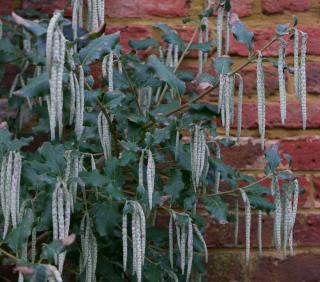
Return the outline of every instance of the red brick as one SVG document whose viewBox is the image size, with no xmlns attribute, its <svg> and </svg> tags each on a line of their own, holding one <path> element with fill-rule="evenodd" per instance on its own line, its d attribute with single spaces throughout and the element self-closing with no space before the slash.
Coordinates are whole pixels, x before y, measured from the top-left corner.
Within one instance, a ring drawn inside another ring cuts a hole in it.
<svg viewBox="0 0 320 282">
<path fill-rule="evenodd" d="M 32 9 L 42 12 L 42 13 L 51 14 L 56 10 L 63 10 L 67 8 L 68 6 L 68 2 L 70 1 L 64 0 L 41 0 L 43 1 L 35 0 L 24 0 L 22 5 L 23 9 L 31 8 Z M 67 15 L 70 15 L 70 13 L 68 10 Z"/>
<path fill-rule="evenodd" d="M 240 72 L 243 77 L 244 81 L 244 94 L 249 96 L 252 95 L 256 95 L 256 89 L 257 91 L 256 82 L 256 67 L 254 66 L 250 66 L 245 68 Z M 264 69 L 265 73 L 265 86 L 266 96 L 273 95 L 277 92 L 279 82 L 277 69 L 273 67 L 266 66 Z"/>
<path fill-rule="evenodd" d="M 14 9 L 14 1 L 1 1 L 0 6 L 0 15 L 7 15 L 11 14 L 11 13 Z"/>
<path fill-rule="evenodd" d="M 319 94 L 320 92 L 320 85 L 319 83 L 320 79 L 320 75 L 319 71 L 320 67 L 320 62 L 309 62 L 308 61 L 306 71 L 307 69 L 307 89 L 308 93 L 315 93 Z"/>
<path fill-rule="evenodd" d="M 279 103 L 270 103 L 266 104 L 266 128 L 277 128 L 298 129 L 302 129 L 301 107 L 298 102 L 289 102 L 287 105 L 287 117 L 285 126 L 281 125 L 280 111 L 280 107 Z M 242 118 L 242 129 L 254 129 L 258 128 L 258 112 L 256 103 L 243 103 Z M 311 102 L 307 104 L 308 111 L 307 126 L 308 129 L 316 128 L 320 128 L 320 119 L 319 110 L 320 104 L 312 103 Z M 232 127 L 236 128 L 237 107 L 235 107 L 235 121 Z"/>
<path fill-rule="evenodd" d="M 315 246 L 320 244 L 320 215 L 314 214 L 310 214 L 306 216 L 299 215 L 297 218 L 296 224 L 294 230 L 294 240 L 296 245 L 299 246 Z"/>
<path fill-rule="evenodd" d="M 293 12 L 302 12 L 307 11 L 310 7 L 310 1 L 308 0 L 284 0 L 278 1 L 280 0 L 262 0 L 262 9 L 263 13 L 268 14 L 282 13 L 286 11 L 287 10 Z"/>
<path fill-rule="evenodd" d="M 156 16 L 159 17 L 179 17 L 186 16 L 188 12 L 188 1 L 184 0 L 164 0 L 160 1 L 154 0 L 134 0 L 130 1 L 122 0 L 106 0 L 106 12 L 108 17 L 119 17 L 117 18 L 126 17 L 145 17 L 147 18 Z"/>
<path fill-rule="evenodd" d="M 109 26 L 106 31 L 107 34 L 113 33 L 119 31 L 120 31 L 120 42 L 122 46 L 124 51 L 126 51 L 131 50 L 127 42 L 131 39 L 139 40 L 137 39 L 143 39 L 149 36 L 151 36 L 151 29 L 149 26 L 141 25 L 132 25 L 120 26 L 112 25 L 114 26 Z"/>
<path fill-rule="evenodd" d="M 267 282 L 274 281 L 283 282 L 290 281 L 294 282 L 303 281 L 319 281 L 320 273 L 319 262 L 320 264 L 320 255 L 308 253 L 298 254 L 294 256 L 285 258 L 284 260 L 270 257 L 263 257 L 259 259 L 256 266 L 249 276 L 247 281 L 252 281 Z"/>
<path fill-rule="evenodd" d="M 252 15 L 253 11 L 253 0 L 232 0 L 231 6 L 232 6 L 231 10 L 232 12 L 237 14 L 240 17 L 246 17 Z M 217 1 L 213 1 L 213 6 L 216 7 L 219 1 L 215 0 Z M 216 15 L 216 12 L 213 13 Z"/>
<path fill-rule="evenodd" d="M 293 157 L 293 161 L 292 168 L 295 170 L 320 170 L 320 138 L 306 138 L 308 139 L 303 139 L 281 140 L 280 143 L 280 151 L 288 153 Z"/>
<path fill-rule="evenodd" d="M 315 200 L 315 208 L 320 208 L 320 177 L 314 177 L 314 182 L 313 180 L 314 184 L 315 190 L 314 196 Z"/>
<path fill-rule="evenodd" d="M 304 26 L 305 27 L 300 27 L 302 31 L 308 33 L 308 42 L 307 47 L 309 55 L 320 55 L 320 46 L 317 39 L 320 37 L 320 27 L 316 27 Z M 252 29 L 248 26 L 249 29 L 254 32 L 254 50 L 258 50 L 262 48 L 268 42 L 274 37 L 275 33 L 275 28 L 266 28 Z M 235 38 L 231 37 L 230 46 L 230 55 L 243 56 L 248 57 L 248 51 L 245 45 L 241 43 L 237 42 Z M 264 56 L 278 56 L 279 43 L 277 42 L 273 44 L 263 52 Z M 288 36 L 284 36 L 284 39 L 289 42 L 287 47 L 286 54 L 291 56 L 293 53 L 293 42 L 289 40 Z"/>
</svg>

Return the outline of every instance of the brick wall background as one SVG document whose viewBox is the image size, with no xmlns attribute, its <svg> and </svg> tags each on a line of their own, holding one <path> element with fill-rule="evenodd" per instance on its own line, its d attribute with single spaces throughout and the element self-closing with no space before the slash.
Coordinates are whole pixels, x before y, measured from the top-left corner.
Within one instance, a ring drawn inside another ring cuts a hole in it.
<svg viewBox="0 0 320 282">
<path fill-rule="evenodd" d="M 259 48 L 272 37 L 276 24 L 292 22 L 292 14 L 298 15 L 301 29 L 309 33 L 307 73 L 308 81 L 308 130 L 301 131 L 300 107 L 293 94 L 293 76 L 287 78 L 288 100 L 287 126 L 283 128 L 280 122 L 277 70 L 271 67 L 266 68 L 267 120 L 267 144 L 279 143 L 281 151 L 290 153 L 294 160 L 293 167 L 306 191 L 299 203 L 300 208 L 294 235 L 297 255 L 284 260 L 278 258 L 271 247 L 272 229 L 272 218 L 265 216 L 263 230 L 266 257 L 258 258 L 255 222 L 253 222 L 253 258 L 249 269 L 244 266 L 244 256 L 243 243 L 237 248 L 233 247 L 233 229 L 231 225 L 218 226 L 208 219 L 208 231 L 206 236 L 211 258 L 208 265 L 209 281 L 320 281 L 320 131 L 320 19 L 320 2 L 316 0 L 231 0 L 234 12 L 238 13 L 244 23 L 255 32 L 255 47 Z M 140 39 L 153 34 L 152 24 L 159 21 L 167 23 L 177 29 L 184 39 L 188 39 L 193 32 L 193 26 L 181 24 L 181 16 L 196 16 L 202 9 L 203 0 L 106 0 L 106 12 L 107 32 L 121 30 L 121 42 L 125 48 L 129 48 L 127 44 L 128 39 Z M 258 142 L 255 73 L 254 67 L 248 67 L 242 72 L 245 78 L 244 129 L 241 144 L 233 149 L 224 151 L 223 155 L 226 162 L 256 176 L 261 176 L 263 169 L 263 153 Z M 63 9 L 66 5 L 67 0 L 0 0 L 0 14 L 6 14 L 17 8 L 32 8 L 44 12 L 51 13 L 56 9 Z M 233 41 L 230 54 L 236 58 L 236 66 L 244 61 L 247 54 L 245 47 Z M 195 56 L 190 56 L 184 64 L 185 68 L 195 69 L 197 64 Z M 277 55 L 277 48 L 271 47 L 263 54 L 273 56 Z M 244 228 L 242 219 L 240 227 L 240 244 L 244 241 Z M 288 47 L 288 60 L 292 62 L 292 46 Z M 214 29 L 214 19 L 210 21 Z"/>
</svg>

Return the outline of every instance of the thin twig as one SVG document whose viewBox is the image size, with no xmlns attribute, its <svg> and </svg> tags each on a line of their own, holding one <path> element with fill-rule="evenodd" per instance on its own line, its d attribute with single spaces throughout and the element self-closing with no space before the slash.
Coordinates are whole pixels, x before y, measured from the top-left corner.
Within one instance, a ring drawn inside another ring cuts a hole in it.
<svg viewBox="0 0 320 282">
<path fill-rule="evenodd" d="M 1 248 L 0 249 L 0 254 L 2 254 L 6 256 L 11 259 L 16 260 L 14 261 L 18 261 L 18 258 L 8 252 Z"/>
</svg>

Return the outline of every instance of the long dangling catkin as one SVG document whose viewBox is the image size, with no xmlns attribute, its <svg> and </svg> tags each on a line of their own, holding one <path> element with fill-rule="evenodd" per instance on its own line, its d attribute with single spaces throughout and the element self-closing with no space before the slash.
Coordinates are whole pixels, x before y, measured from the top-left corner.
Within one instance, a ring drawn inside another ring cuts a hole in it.
<svg viewBox="0 0 320 282">
<path fill-rule="evenodd" d="M 239 203 L 238 199 L 236 200 L 235 201 L 235 221 L 234 238 L 234 244 L 237 248 L 238 245 L 238 241 L 239 227 Z"/>
<path fill-rule="evenodd" d="M 19 204 L 20 193 L 19 189 L 20 185 L 21 167 L 21 156 L 19 152 L 14 152 L 13 165 L 13 170 L 11 178 L 11 202 L 10 209 L 12 224 L 12 225 L 14 229 L 17 225 L 18 221 L 19 209 Z"/>
<path fill-rule="evenodd" d="M 37 236 L 37 230 L 35 226 L 32 230 L 31 239 L 31 262 L 33 263 L 35 262 L 36 254 L 36 247 L 37 239 L 36 234 Z"/>
<path fill-rule="evenodd" d="M 4 155 L 2 159 L 1 166 L 0 183 L 0 194 L 1 206 L 1 210 L 3 215 L 5 214 L 6 206 L 5 187 L 6 175 L 7 157 Z"/>
<path fill-rule="evenodd" d="M 275 207 L 274 226 L 274 240 L 276 248 L 278 253 L 280 253 L 281 247 L 281 229 L 282 213 L 282 209 L 281 198 L 280 189 L 277 177 L 275 177 L 271 180 L 275 183 L 273 184 L 274 190 L 274 201 Z"/>
<path fill-rule="evenodd" d="M 222 124 L 224 127 L 224 98 L 225 92 L 226 76 L 222 74 L 220 74 L 219 77 L 219 92 L 218 107 L 218 111 L 221 112 Z"/>
<path fill-rule="evenodd" d="M 113 76 L 113 70 L 114 56 L 114 52 L 112 51 L 110 51 L 108 58 L 109 59 L 108 62 L 108 91 L 110 92 L 114 91 Z"/>
<path fill-rule="evenodd" d="M 184 223 L 181 228 L 181 233 L 180 250 L 180 266 L 182 274 L 184 274 L 185 270 L 185 261 L 186 249 L 187 235 L 186 224 Z"/>
<path fill-rule="evenodd" d="M 284 209 L 283 224 L 283 252 L 284 258 L 287 254 L 287 244 L 289 240 L 290 236 L 291 229 L 292 223 L 291 225 L 292 213 L 292 185 L 289 185 L 284 194 L 284 204 L 283 211 Z"/>
<path fill-rule="evenodd" d="M 78 85 L 76 82 L 76 92 L 76 104 L 75 127 L 75 131 L 77 138 L 77 140 L 80 140 L 83 130 L 84 108 L 84 80 L 85 80 L 83 67 L 81 66 L 78 67 L 79 75 L 79 81 Z M 77 80 L 75 76 L 74 79 L 77 83 Z"/>
<path fill-rule="evenodd" d="M 222 45 L 223 25 L 224 11 L 224 7 L 220 6 L 218 9 L 217 21 L 216 26 L 216 33 L 217 55 L 219 58 L 222 54 Z"/>
<path fill-rule="evenodd" d="M 198 51 L 198 76 L 202 74 L 203 70 L 203 55 L 204 55 L 202 50 L 200 48 Z M 199 28 L 198 41 L 198 42 L 200 46 L 203 42 L 203 32 L 201 27 Z M 202 19 L 201 24 L 202 25 L 204 23 Z"/>
<path fill-rule="evenodd" d="M 307 43 L 308 36 L 307 34 L 302 32 L 301 35 L 301 51 L 300 72 L 299 71 L 300 78 L 300 100 L 301 104 L 302 118 L 303 127 L 304 131 L 306 129 L 307 121 L 307 108 L 306 97 L 307 93 L 306 82 L 306 63 Z"/>
<path fill-rule="evenodd" d="M 282 41 L 281 42 L 278 53 L 278 70 L 279 86 L 280 106 L 281 122 L 283 126 L 285 124 L 286 116 L 286 94 L 285 75 L 285 58 L 286 42 Z"/>
<path fill-rule="evenodd" d="M 173 216 L 171 212 L 170 216 L 168 232 L 169 238 L 169 259 L 171 268 L 173 269 Z"/>
<path fill-rule="evenodd" d="M 225 44 L 225 54 L 227 55 L 229 54 L 230 44 L 230 23 L 231 13 L 230 11 L 226 13 L 226 27 Z"/>
<path fill-rule="evenodd" d="M 250 260 L 250 244 L 251 226 L 251 207 L 249 199 L 245 191 L 241 189 L 240 190 L 245 207 L 245 221 L 246 247 L 246 256 L 245 254 L 246 260 L 246 265 L 248 265 Z"/>
<path fill-rule="evenodd" d="M 262 256 L 262 210 L 258 210 L 258 243 L 259 251 L 259 255 Z"/>
<path fill-rule="evenodd" d="M 190 278 L 192 268 L 193 256 L 193 228 L 191 219 L 189 216 L 188 225 L 188 232 L 187 249 L 187 254 L 188 258 L 187 263 L 187 268 L 186 281 L 188 282 Z"/>
<path fill-rule="evenodd" d="M 101 111 L 98 116 L 97 124 L 98 126 L 98 131 L 100 139 L 101 144 L 103 149 L 105 159 L 107 160 L 111 158 L 112 157 L 111 138 L 111 134 L 108 121 L 107 119 Z"/>
<path fill-rule="evenodd" d="M 261 145 L 262 149 L 264 149 L 265 135 L 265 92 L 264 73 L 262 59 L 262 54 L 259 50 L 257 62 L 257 87 L 258 107 L 258 115 L 259 131 L 261 139 Z"/>
<path fill-rule="evenodd" d="M 123 213 L 122 220 L 122 237 L 123 255 L 123 268 L 125 272 L 127 268 L 128 251 L 127 242 L 127 214 Z"/>
<path fill-rule="evenodd" d="M 204 250 L 205 258 L 205 262 L 208 263 L 208 251 L 206 243 L 199 229 L 196 224 L 193 224 L 193 227 L 196 234 L 200 240 L 202 244 Z"/>
<path fill-rule="evenodd" d="M 174 52 L 173 63 L 174 61 L 173 65 L 175 69 L 176 68 L 178 67 L 179 59 L 179 45 L 175 44 L 177 45 L 174 45 Z"/>
<path fill-rule="evenodd" d="M 299 30 L 296 28 L 295 27 L 294 34 L 294 79 L 295 93 L 296 97 L 300 99 L 300 73 L 299 54 Z"/>
<path fill-rule="evenodd" d="M 147 182 L 148 196 L 149 208 L 151 211 L 152 207 L 152 203 L 154 187 L 155 175 L 155 163 L 152 154 L 151 150 L 148 150 L 148 154 L 147 171 Z"/>
<path fill-rule="evenodd" d="M 216 168 L 215 170 L 214 187 L 214 193 L 218 193 L 219 192 L 220 180 L 220 173 Z M 216 159 L 221 159 L 221 152 L 220 147 L 218 142 L 215 142 L 216 148 Z"/>
<path fill-rule="evenodd" d="M 242 76 L 239 74 L 237 73 L 235 74 L 238 78 L 239 83 L 238 88 L 238 98 L 237 115 L 237 142 L 239 142 L 240 141 L 242 125 L 242 115 L 243 97 L 243 86 L 244 88 L 243 80 Z"/>
<path fill-rule="evenodd" d="M 172 57 L 173 49 L 173 44 L 170 43 L 168 46 L 167 53 L 166 62 L 166 66 L 173 68 L 171 67 L 173 67 L 173 55 Z"/>
<path fill-rule="evenodd" d="M 229 137 L 230 133 L 231 116 L 230 109 L 231 92 L 230 91 L 230 76 L 227 75 L 226 78 L 224 96 L 224 102 L 225 126 L 225 131 L 226 137 Z"/>
<path fill-rule="evenodd" d="M 208 17 L 204 17 L 202 20 L 202 24 L 204 25 L 204 42 L 208 42 L 209 40 L 209 21 Z M 208 57 L 208 53 L 206 53 L 208 52 L 204 53 L 203 59 L 203 63 L 206 64 Z"/>
</svg>

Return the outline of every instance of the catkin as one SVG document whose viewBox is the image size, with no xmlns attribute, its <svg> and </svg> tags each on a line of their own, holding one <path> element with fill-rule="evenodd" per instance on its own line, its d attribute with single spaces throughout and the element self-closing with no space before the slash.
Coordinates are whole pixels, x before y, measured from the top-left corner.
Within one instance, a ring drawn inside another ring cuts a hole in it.
<svg viewBox="0 0 320 282">
<path fill-rule="evenodd" d="M 262 54 L 259 50 L 257 62 L 257 87 L 258 107 L 258 118 L 259 130 L 261 141 L 261 145 L 262 149 L 264 149 L 265 135 L 265 90 L 264 77 L 264 73 L 262 59 Z"/>
<path fill-rule="evenodd" d="M 234 238 L 234 245 L 237 246 L 238 244 L 239 225 L 239 201 L 237 200 L 235 200 L 235 221 Z"/>
<path fill-rule="evenodd" d="M 214 193 L 218 193 L 219 191 L 220 181 L 220 177 L 221 173 L 217 170 L 219 169 L 215 169 L 214 187 Z M 221 159 L 221 152 L 220 147 L 218 142 L 215 142 L 216 148 L 216 159 Z"/>
<path fill-rule="evenodd" d="M 281 197 L 280 190 L 278 182 L 278 180 L 275 176 L 272 181 L 275 183 L 273 184 L 274 190 L 274 201 L 275 207 L 274 226 L 274 240 L 276 248 L 278 253 L 280 253 L 281 247 L 281 228 L 282 214 L 282 210 Z"/>
<path fill-rule="evenodd" d="M 300 99 L 300 74 L 299 55 L 299 30 L 296 28 L 295 27 L 294 34 L 294 79 L 295 93 L 296 97 Z"/>
<path fill-rule="evenodd" d="M 246 250 L 245 254 L 246 260 L 246 265 L 248 265 L 250 260 L 250 242 L 251 224 L 251 207 L 249 199 L 245 191 L 241 189 L 240 190 L 245 207 L 245 225 L 246 243 Z"/>
<path fill-rule="evenodd" d="M 242 115 L 243 97 L 243 87 L 244 89 L 243 79 L 241 75 L 237 73 L 236 74 L 236 75 L 238 78 L 239 83 L 238 88 L 238 100 L 237 117 L 237 139 L 238 143 L 240 141 L 242 125 Z"/>
<path fill-rule="evenodd" d="M 112 157 L 111 138 L 111 134 L 108 121 L 107 119 L 101 111 L 98 116 L 98 120 L 97 121 L 99 137 L 100 137 L 100 142 L 102 146 L 104 154 L 105 159 L 107 160 L 111 158 Z"/>
<path fill-rule="evenodd" d="M 179 59 L 179 45 L 175 44 L 177 45 L 174 45 L 174 54 L 173 61 L 173 65 L 175 69 L 178 67 Z"/>
<path fill-rule="evenodd" d="M 285 68 L 284 70 L 285 64 L 285 57 L 286 43 L 282 41 L 281 42 L 278 53 L 278 70 L 279 86 L 280 106 L 281 122 L 283 126 L 285 124 L 286 116 L 286 94 L 285 75 Z"/>
<path fill-rule="evenodd" d="M 307 110 L 306 97 L 307 93 L 306 82 L 306 63 L 307 43 L 308 36 L 307 34 L 302 32 L 301 35 L 301 53 L 300 70 L 299 74 L 300 78 L 300 99 L 301 105 L 302 119 L 303 127 L 304 131 L 306 129 L 307 121 Z"/>
<path fill-rule="evenodd" d="M 200 240 L 202 244 L 204 250 L 205 256 L 205 262 L 208 263 L 208 251 L 206 243 L 199 229 L 196 224 L 193 224 L 193 227 L 196 234 Z"/>
<path fill-rule="evenodd" d="M 148 196 L 149 208 L 151 211 L 152 207 L 152 203 L 154 187 L 155 175 L 155 163 L 153 158 L 152 153 L 149 149 L 148 151 L 148 155 L 147 170 L 147 182 Z"/>
<path fill-rule="evenodd" d="M 186 252 L 186 247 L 187 237 L 186 224 L 184 223 L 181 228 L 181 233 L 180 250 L 180 266 L 182 274 L 184 274 L 185 270 L 185 262 L 186 256 L 185 258 Z"/>
<path fill-rule="evenodd" d="M 225 54 L 227 55 L 229 54 L 230 44 L 230 23 L 231 13 L 230 11 L 226 13 L 226 27 L 225 44 Z"/>
<path fill-rule="evenodd" d="M 187 263 L 187 268 L 186 281 L 189 281 L 191 273 L 193 258 L 193 228 L 191 219 L 189 216 L 188 225 L 188 232 L 187 249 L 188 260 Z"/>
<path fill-rule="evenodd" d="M 171 67 L 172 69 L 173 65 L 173 55 L 172 57 L 173 49 L 173 44 L 169 44 L 168 46 L 167 53 L 166 62 L 166 66 Z"/>
<path fill-rule="evenodd" d="M 200 76 L 202 74 L 203 70 L 203 57 L 204 55 L 202 50 L 200 48 L 198 51 L 198 76 Z M 199 28 L 198 41 L 198 42 L 200 46 L 203 42 L 203 32 L 201 27 Z M 202 18 L 201 24 L 201 26 L 204 22 Z"/>
<path fill-rule="evenodd" d="M 114 52 L 112 51 L 110 51 L 108 58 L 108 91 L 110 92 L 114 91 L 113 74 L 113 70 L 114 56 Z"/>
<path fill-rule="evenodd" d="M 169 259 L 171 268 L 173 269 L 173 216 L 174 215 L 170 214 L 169 226 L 168 230 L 169 236 Z"/>
<path fill-rule="evenodd" d="M 259 251 L 259 255 L 262 256 L 262 210 L 258 210 L 258 243 Z"/>
<path fill-rule="evenodd" d="M 216 26 L 216 33 L 217 55 L 219 58 L 222 54 L 222 45 L 223 25 L 224 11 L 224 7 L 220 6 L 218 9 L 217 21 Z"/>
</svg>

